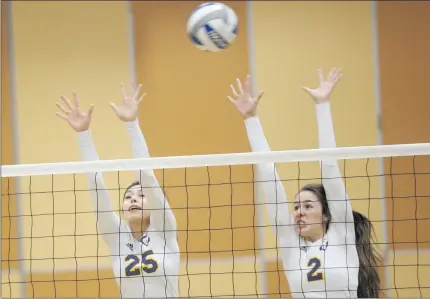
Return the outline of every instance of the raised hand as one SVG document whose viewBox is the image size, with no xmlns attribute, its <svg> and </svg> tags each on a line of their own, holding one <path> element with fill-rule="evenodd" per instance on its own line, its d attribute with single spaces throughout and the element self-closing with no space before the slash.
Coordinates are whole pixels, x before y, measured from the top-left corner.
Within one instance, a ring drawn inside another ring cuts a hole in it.
<svg viewBox="0 0 430 299">
<path fill-rule="evenodd" d="M 234 95 L 234 99 L 229 96 L 227 98 L 237 109 L 244 117 L 244 118 L 248 118 L 256 115 L 257 106 L 259 101 L 264 93 L 265 92 L 261 92 L 257 97 L 252 97 L 251 93 L 250 76 L 251 75 L 247 75 L 243 89 L 241 83 L 239 79 L 236 79 L 238 91 L 238 93 L 232 84 L 230 86 Z"/>
<path fill-rule="evenodd" d="M 330 96 L 335 86 L 342 76 L 340 68 L 333 68 L 328 75 L 327 79 L 324 79 L 323 73 L 321 69 L 318 70 L 319 82 L 319 87 L 314 89 L 306 87 L 301 88 L 309 93 L 316 103 L 321 103 L 326 102 L 330 100 Z"/>
<path fill-rule="evenodd" d="M 70 126 L 76 131 L 79 132 L 84 131 L 88 129 L 90 125 L 92 113 L 95 105 L 91 105 L 88 111 L 85 111 L 80 108 L 76 92 L 73 92 L 73 103 L 70 102 L 66 96 L 62 95 L 61 94 L 61 98 L 66 106 L 63 105 L 57 102 L 56 103 L 57 107 L 64 113 L 56 112 L 56 115 L 67 121 Z"/>
<path fill-rule="evenodd" d="M 145 96 L 146 94 L 140 95 L 142 85 L 140 84 L 137 89 L 133 88 L 135 91 L 133 95 L 128 95 L 123 83 L 121 83 L 121 87 L 123 95 L 123 99 L 121 105 L 117 106 L 112 102 L 110 105 L 116 114 L 119 119 L 125 122 L 133 121 L 137 118 L 138 110 L 138 106 Z"/>
</svg>

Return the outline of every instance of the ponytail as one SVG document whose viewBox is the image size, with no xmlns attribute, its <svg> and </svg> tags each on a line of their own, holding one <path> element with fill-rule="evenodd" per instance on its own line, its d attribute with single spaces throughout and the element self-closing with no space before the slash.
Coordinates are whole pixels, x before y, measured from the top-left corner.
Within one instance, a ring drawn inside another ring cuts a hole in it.
<svg viewBox="0 0 430 299">
<path fill-rule="evenodd" d="M 358 285 L 357 294 L 358 298 L 380 298 L 380 279 L 377 270 L 378 265 L 382 259 L 378 252 L 373 248 L 372 243 L 375 234 L 374 231 L 373 226 L 369 219 L 359 212 L 353 211 L 354 222 L 355 226 L 356 243 L 356 247 L 359 259 L 359 266 Z"/>
</svg>

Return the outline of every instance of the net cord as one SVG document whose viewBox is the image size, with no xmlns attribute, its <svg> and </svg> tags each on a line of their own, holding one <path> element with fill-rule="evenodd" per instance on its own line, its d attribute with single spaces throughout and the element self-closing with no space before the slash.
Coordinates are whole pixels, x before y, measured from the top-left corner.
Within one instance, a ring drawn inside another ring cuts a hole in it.
<svg viewBox="0 0 430 299">
<path fill-rule="evenodd" d="M 157 157 L 134 159 L 125 159 L 71 162 L 36 164 L 6 165 L 1 167 L 1 177 L 18 177 L 31 176 L 86 173 L 97 172 L 128 171 L 158 169 L 189 168 L 198 167 L 223 166 L 244 165 L 264 163 L 279 163 L 294 162 L 315 161 L 331 159 L 341 160 L 346 159 L 375 158 L 390 157 L 411 156 L 430 155 L 430 143 L 420 143 L 416 144 L 405 144 L 351 147 L 343 147 L 323 149 L 313 149 L 263 152 L 253 152 L 207 155 L 179 156 Z"/>
</svg>

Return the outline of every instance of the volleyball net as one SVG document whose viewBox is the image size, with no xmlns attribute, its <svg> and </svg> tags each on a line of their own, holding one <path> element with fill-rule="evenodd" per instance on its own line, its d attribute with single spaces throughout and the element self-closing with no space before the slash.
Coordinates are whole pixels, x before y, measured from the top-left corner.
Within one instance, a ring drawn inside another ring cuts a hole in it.
<svg viewBox="0 0 430 299">
<path fill-rule="evenodd" d="M 386 297 L 430 297 L 430 178 L 430 144 L 407 144 L 378 146 L 193 156 L 26 165 L 2 166 L 2 297 L 119 297 L 117 282 L 113 274 L 110 253 L 98 230 L 85 173 L 102 171 L 113 206 L 120 216 L 125 189 L 135 180 L 135 170 L 153 169 L 176 218 L 181 260 L 179 275 L 180 297 L 292 297 L 290 287 L 285 275 L 275 234 L 266 211 L 267 205 L 259 183 L 255 178 L 255 163 L 274 163 L 291 205 L 301 187 L 310 183 L 321 183 L 320 160 L 337 159 L 352 207 L 372 220 L 377 237 L 374 245 L 384 260 L 377 268 L 381 281 L 381 290 Z"/>
</svg>

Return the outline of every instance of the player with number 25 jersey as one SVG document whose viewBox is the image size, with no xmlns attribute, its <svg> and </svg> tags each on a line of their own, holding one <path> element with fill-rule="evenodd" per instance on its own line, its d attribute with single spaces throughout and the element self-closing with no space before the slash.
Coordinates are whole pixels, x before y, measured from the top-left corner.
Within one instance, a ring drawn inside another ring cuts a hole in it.
<svg viewBox="0 0 430 299">
<path fill-rule="evenodd" d="M 178 288 L 178 275 L 180 259 L 180 255 L 176 231 L 176 220 L 152 170 L 142 170 L 137 172 L 137 181 L 129 186 L 124 194 L 121 206 L 123 220 L 113 209 L 111 201 L 101 173 L 86 173 L 97 221 L 98 233 L 102 235 L 104 240 L 109 248 L 115 277 L 119 287 L 121 298 L 166 298 L 179 297 Z M 82 110 L 79 105 L 76 94 L 74 94 L 74 103 L 70 102 L 66 97 L 62 96 L 65 106 L 57 103 L 58 108 L 65 114 L 56 113 L 61 117 L 77 132 L 79 145 L 83 160 L 88 161 L 98 160 L 98 156 L 94 146 L 89 128 L 91 120 L 92 107 L 87 111 Z M 123 100 L 121 106 L 111 105 L 119 119 L 123 121 L 131 141 L 134 158 L 149 158 L 148 148 L 137 119 L 138 104 L 142 101 L 144 95 L 140 96 L 141 84 L 132 96 L 128 96 L 123 86 Z"/>
</svg>

